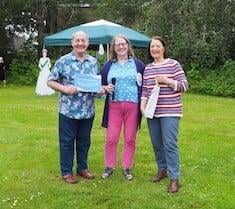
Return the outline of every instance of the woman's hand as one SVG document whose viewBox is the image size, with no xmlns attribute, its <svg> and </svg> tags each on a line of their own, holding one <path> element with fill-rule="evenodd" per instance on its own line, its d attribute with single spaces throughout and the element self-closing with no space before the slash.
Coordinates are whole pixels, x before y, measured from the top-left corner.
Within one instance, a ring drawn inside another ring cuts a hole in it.
<svg viewBox="0 0 235 209">
<path fill-rule="evenodd" d="M 177 88 L 177 81 L 176 81 L 165 76 L 156 76 L 155 81 L 157 85 L 159 83 L 164 84 L 173 89 Z"/>
<path fill-rule="evenodd" d="M 164 76 L 156 76 L 155 79 L 156 84 L 160 83 L 168 85 L 170 79 L 168 77 Z"/>
<path fill-rule="evenodd" d="M 108 93 L 112 93 L 114 91 L 114 87 L 116 87 L 112 84 L 108 84 L 110 85 L 103 86 L 104 90 Z"/>
<path fill-rule="evenodd" d="M 142 114 L 143 116 L 146 108 L 147 103 L 147 99 L 141 99 L 140 110 Z"/>
</svg>

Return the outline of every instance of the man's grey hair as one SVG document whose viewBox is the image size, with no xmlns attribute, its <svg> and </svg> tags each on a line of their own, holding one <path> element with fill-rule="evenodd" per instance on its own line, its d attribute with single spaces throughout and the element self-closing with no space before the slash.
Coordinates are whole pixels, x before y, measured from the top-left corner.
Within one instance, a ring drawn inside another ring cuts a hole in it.
<svg viewBox="0 0 235 209">
<path fill-rule="evenodd" d="M 73 41 L 75 37 L 81 35 L 85 35 L 85 36 L 87 40 L 88 41 L 89 41 L 89 37 L 88 37 L 87 33 L 86 33 L 83 31 L 77 31 L 72 34 L 72 39 Z"/>
</svg>

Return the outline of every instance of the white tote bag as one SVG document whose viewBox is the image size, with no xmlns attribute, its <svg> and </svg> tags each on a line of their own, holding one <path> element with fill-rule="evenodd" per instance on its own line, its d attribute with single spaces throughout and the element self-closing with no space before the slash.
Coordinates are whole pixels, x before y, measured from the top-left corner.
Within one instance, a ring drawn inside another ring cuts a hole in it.
<svg viewBox="0 0 235 209">
<path fill-rule="evenodd" d="M 157 85 L 155 85 L 155 86 L 151 92 L 151 94 L 148 100 L 144 114 L 146 118 L 150 118 L 151 119 L 153 118 L 157 103 L 160 90 L 160 87 Z"/>
</svg>

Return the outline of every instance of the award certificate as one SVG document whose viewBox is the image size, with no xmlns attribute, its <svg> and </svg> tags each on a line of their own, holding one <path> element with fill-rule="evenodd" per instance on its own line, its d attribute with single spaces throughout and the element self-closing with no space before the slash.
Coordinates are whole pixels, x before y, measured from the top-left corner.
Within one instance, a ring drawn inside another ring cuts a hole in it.
<svg viewBox="0 0 235 209">
<path fill-rule="evenodd" d="M 100 75 L 86 74 L 79 74 L 74 80 L 74 85 L 77 87 L 78 91 L 85 92 L 90 92 L 99 93 L 101 90 L 101 77 Z"/>
</svg>

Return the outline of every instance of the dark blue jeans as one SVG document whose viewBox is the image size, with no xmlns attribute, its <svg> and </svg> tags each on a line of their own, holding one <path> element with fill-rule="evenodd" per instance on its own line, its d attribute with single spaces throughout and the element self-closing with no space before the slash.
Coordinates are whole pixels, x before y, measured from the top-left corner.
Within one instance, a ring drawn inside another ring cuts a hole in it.
<svg viewBox="0 0 235 209">
<path fill-rule="evenodd" d="M 71 174 L 73 169 L 74 151 L 74 145 L 76 145 L 75 149 L 76 149 L 77 170 L 78 174 L 79 172 L 88 168 L 87 160 L 89 148 L 90 148 L 90 135 L 94 118 L 94 117 L 87 119 L 81 119 L 81 120 L 69 118 L 61 114 L 59 114 L 59 133 L 60 155 L 60 162 L 61 172 L 62 176 L 69 174 Z"/>
</svg>

